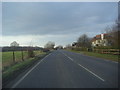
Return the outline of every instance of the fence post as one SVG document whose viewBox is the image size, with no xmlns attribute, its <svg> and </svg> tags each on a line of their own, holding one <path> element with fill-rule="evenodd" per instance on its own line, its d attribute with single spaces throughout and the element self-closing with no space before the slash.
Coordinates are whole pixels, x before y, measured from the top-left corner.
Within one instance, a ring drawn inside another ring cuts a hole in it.
<svg viewBox="0 0 120 90">
<path fill-rule="evenodd" d="M 22 57 L 22 61 L 24 61 L 23 49 L 22 47 L 21 53 Z"/>
<path fill-rule="evenodd" d="M 15 58 L 14 47 L 13 48 L 13 63 L 15 63 Z"/>
</svg>

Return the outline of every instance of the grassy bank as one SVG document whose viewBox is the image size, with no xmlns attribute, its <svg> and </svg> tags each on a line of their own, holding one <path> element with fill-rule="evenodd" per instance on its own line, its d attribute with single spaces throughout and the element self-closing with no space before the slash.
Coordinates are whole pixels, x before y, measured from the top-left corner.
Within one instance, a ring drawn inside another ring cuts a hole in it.
<svg viewBox="0 0 120 90">
<path fill-rule="evenodd" d="M 27 61 L 22 62 L 22 61 L 18 63 L 17 63 L 14 65 L 5 70 L 2 74 L 3 74 L 3 78 L 5 78 L 11 75 L 15 72 L 28 65 L 34 60 L 34 58 L 30 58 L 30 59 L 25 60 Z"/>
<path fill-rule="evenodd" d="M 72 51 L 72 52 L 84 54 L 84 55 L 96 57 L 106 59 L 114 61 L 117 61 L 118 63 L 118 55 L 105 54 L 102 54 L 93 52 L 81 51 L 69 50 L 67 51 Z"/>
</svg>

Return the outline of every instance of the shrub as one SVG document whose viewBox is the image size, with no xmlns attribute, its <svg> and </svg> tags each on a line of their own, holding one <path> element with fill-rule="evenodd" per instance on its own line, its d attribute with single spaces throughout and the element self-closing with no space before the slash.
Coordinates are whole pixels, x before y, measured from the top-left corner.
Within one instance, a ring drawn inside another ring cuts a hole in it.
<svg viewBox="0 0 120 90">
<path fill-rule="evenodd" d="M 28 58 L 33 58 L 35 55 L 33 50 L 28 50 Z"/>
</svg>

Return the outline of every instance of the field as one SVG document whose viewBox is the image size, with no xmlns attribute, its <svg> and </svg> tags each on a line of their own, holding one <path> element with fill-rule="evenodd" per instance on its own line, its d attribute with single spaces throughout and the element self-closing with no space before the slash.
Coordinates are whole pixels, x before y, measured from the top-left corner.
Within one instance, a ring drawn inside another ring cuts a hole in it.
<svg viewBox="0 0 120 90">
<path fill-rule="evenodd" d="M 70 51 L 83 54 L 85 55 L 92 56 L 105 59 L 112 60 L 113 61 L 117 61 L 118 63 L 118 55 L 105 54 L 102 54 L 93 52 L 81 51 L 69 50 Z"/>
<path fill-rule="evenodd" d="M 10 52 L 0 52 L 1 53 L 2 53 L 2 66 L 3 68 L 9 66 L 13 63 L 13 52 L 11 50 Z M 22 61 L 22 55 L 21 51 L 15 51 L 15 62 L 19 62 Z M 23 56 L 25 61 L 28 57 L 28 52 L 27 51 L 23 51 Z M 44 52 L 40 51 L 34 51 L 35 56 L 42 54 L 44 54 Z"/>
</svg>

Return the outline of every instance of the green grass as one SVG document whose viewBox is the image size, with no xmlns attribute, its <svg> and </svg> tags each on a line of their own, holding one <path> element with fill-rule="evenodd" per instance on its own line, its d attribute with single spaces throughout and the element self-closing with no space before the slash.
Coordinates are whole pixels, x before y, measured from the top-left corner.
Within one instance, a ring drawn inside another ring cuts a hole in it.
<svg viewBox="0 0 120 90">
<path fill-rule="evenodd" d="M 106 59 L 114 61 L 117 61 L 118 63 L 118 55 L 105 54 L 96 53 L 92 52 L 82 51 L 69 50 L 67 51 L 70 51 L 83 54 L 86 55 L 100 58 Z"/>
<path fill-rule="evenodd" d="M 2 53 L 2 67 L 6 67 L 11 66 L 9 65 L 13 64 L 13 52 L 11 51 L 8 52 L 0 52 L 0 55 Z M 21 51 L 16 51 L 14 52 L 15 54 L 15 62 L 19 62 L 22 61 L 22 55 Z M 35 56 L 45 54 L 44 52 L 40 51 L 34 51 Z M 28 57 L 28 52 L 27 51 L 23 51 L 24 60 L 26 60 Z M 3 68 L 3 69 L 4 69 L 5 68 Z"/>
<path fill-rule="evenodd" d="M 11 60 L 12 60 L 12 52 L 1 52 L 0 53 L 2 53 L 2 59 L 3 63 L 8 61 Z"/>
<path fill-rule="evenodd" d="M 11 50 L 10 52 L 0 52 L 1 53 L 2 53 L 2 66 L 5 67 L 10 66 L 13 62 L 13 52 Z M 16 51 L 14 52 L 15 56 L 15 62 L 23 61 L 22 60 L 22 56 L 21 51 Z M 27 51 L 25 51 L 23 52 L 24 58 L 25 60 L 27 57 Z"/>
<path fill-rule="evenodd" d="M 34 53 L 36 56 L 42 54 L 40 55 L 47 54 L 45 52 L 41 51 L 34 51 Z"/>
<path fill-rule="evenodd" d="M 22 55 L 21 51 L 16 51 L 15 53 L 16 61 L 18 61 L 22 60 Z M 23 55 L 24 59 L 26 59 L 28 55 L 27 51 L 23 51 Z"/>
<path fill-rule="evenodd" d="M 0 53 L 2 53 L 2 59 L 3 63 L 10 61 L 14 60 L 13 59 L 13 52 L 9 51 L 11 52 L 1 52 Z M 15 51 L 14 54 L 15 52 L 15 57 L 16 61 L 22 60 L 20 59 L 22 58 L 21 51 Z M 23 53 L 25 59 L 27 56 L 27 51 L 25 51 Z"/>
</svg>

